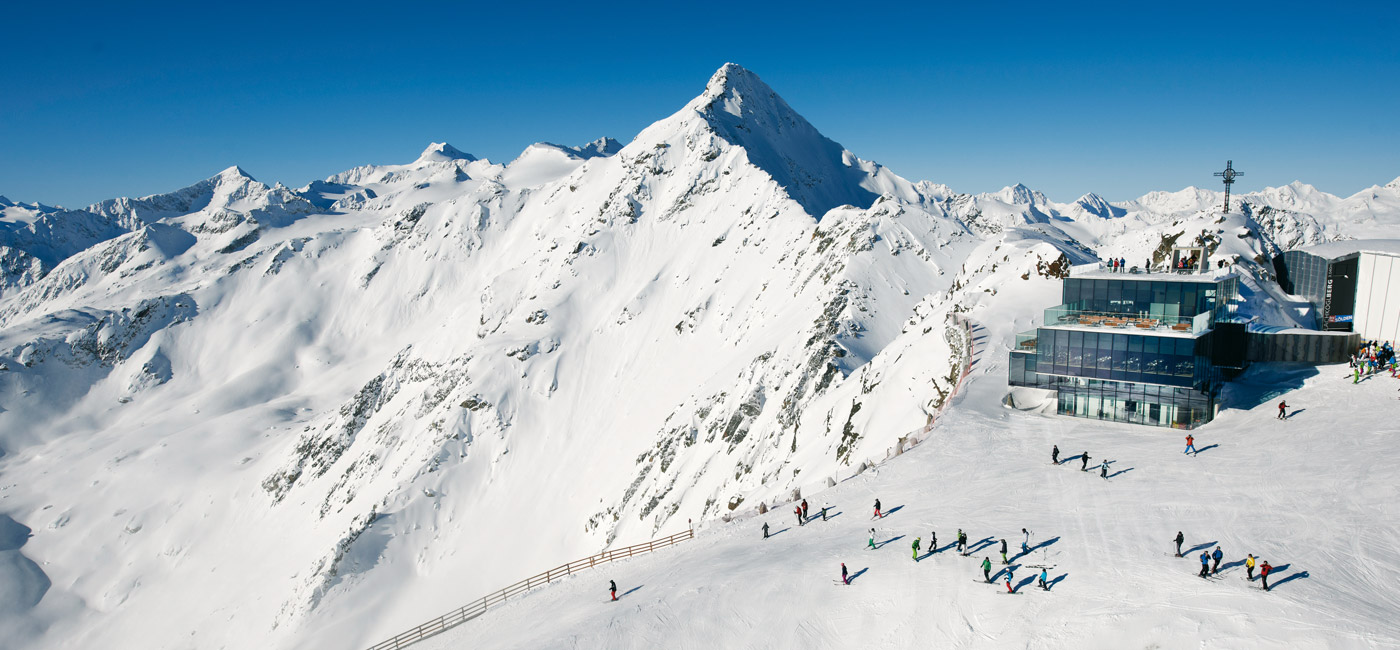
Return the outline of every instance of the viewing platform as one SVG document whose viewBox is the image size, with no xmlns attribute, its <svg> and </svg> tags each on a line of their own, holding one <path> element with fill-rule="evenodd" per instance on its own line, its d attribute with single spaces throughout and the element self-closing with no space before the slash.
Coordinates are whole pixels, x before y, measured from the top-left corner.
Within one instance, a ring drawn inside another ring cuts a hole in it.
<svg viewBox="0 0 1400 650">
<path fill-rule="evenodd" d="M 1200 336 L 1211 329 L 1211 312 L 1203 312 L 1192 317 L 1176 316 L 1149 312 L 1123 313 L 1084 310 L 1071 305 L 1059 305 L 1043 311 L 1045 327 L 1061 329 L 1102 330 L 1114 330 L 1130 333 L 1192 338 Z"/>
<path fill-rule="evenodd" d="M 1081 279 L 1109 279 L 1133 281 L 1194 282 L 1214 282 L 1238 276 L 1229 268 L 1210 270 L 1198 270 L 1191 268 L 1166 270 L 1162 269 L 1149 270 L 1136 266 L 1118 270 L 1109 269 L 1103 262 L 1073 266 L 1070 270 L 1070 277 Z"/>
</svg>

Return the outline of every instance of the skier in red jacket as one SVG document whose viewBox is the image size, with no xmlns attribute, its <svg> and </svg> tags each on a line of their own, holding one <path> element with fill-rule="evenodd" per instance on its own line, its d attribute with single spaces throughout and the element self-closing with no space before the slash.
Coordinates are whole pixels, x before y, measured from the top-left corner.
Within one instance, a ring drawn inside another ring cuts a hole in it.
<svg viewBox="0 0 1400 650">
<path fill-rule="evenodd" d="M 1269 590 L 1267 579 L 1272 569 L 1271 565 L 1266 561 L 1261 563 L 1260 574 L 1262 581 L 1264 590 Z"/>
</svg>

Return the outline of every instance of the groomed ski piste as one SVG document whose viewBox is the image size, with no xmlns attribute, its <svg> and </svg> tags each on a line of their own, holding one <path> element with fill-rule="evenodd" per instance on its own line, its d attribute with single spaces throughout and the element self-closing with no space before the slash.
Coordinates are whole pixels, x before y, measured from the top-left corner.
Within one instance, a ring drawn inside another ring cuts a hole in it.
<svg viewBox="0 0 1400 650">
<path fill-rule="evenodd" d="M 579 575 L 537 590 L 418 646 L 426 650 L 477 647 L 508 648 L 1126 648 L 1367 648 L 1400 646 L 1400 556 L 1394 459 L 1400 451 L 1398 381 L 1378 374 L 1354 386 L 1345 366 L 1256 365 L 1227 389 L 1230 398 L 1256 407 L 1225 409 L 1215 421 L 1193 432 L 1200 455 L 1183 455 L 1185 432 L 1020 412 L 1003 406 L 1005 349 L 993 337 L 967 388 L 924 445 L 823 492 L 806 495 L 813 515 L 829 504 L 828 520 L 798 526 L 790 504 L 731 523 L 709 522 L 691 542 Z M 1272 564 L 1271 592 L 1245 578 L 1247 553 Z M 1219 545 L 1225 556 L 1218 578 L 1197 578 L 1199 554 Z M 1013 585 L 1024 597 L 1007 599 L 998 543 L 1004 537 L 1011 548 Z M 973 553 L 961 558 L 953 548 L 957 529 L 966 531 Z M 982 558 L 992 558 L 995 584 L 981 584 Z M 1292 408 L 1286 422 L 1275 419 L 1279 392 Z M 1185 536 L 1185 557 L 1175 558 L 1172 540 L 1179 529 Z M 1018 557 L 1022 527 L 1031 530 L 1030 554 Z M 1034 586 L 1041 567 L 1049 567 L 1050 591 Z M 875 522 L 871 506 L 878 497 L 887 514 Z M 608 580 L 617 580 L 619 602 L 609 601 Z M 1050 464 L 1051 445 L 1059 444 L 1063 463 Z M 1101 479 L 1095 465 L 1110 460 L 1109 480 Z M 853 577 L 848 587 L 839 581 L 843 561 Z M 911 544 L 921 537 L 921 561 L 912 560 Z M 939 550 L 929 556 L 930 531 L 937 531 Z M 865 549 L 873 525 L 879 550 Z M 1085 451 L 1092 457 L 1086 472 L 1077 456 Z M 769 523 L 771 539 L 762 539 L 762 523 Z"/>
</svg>

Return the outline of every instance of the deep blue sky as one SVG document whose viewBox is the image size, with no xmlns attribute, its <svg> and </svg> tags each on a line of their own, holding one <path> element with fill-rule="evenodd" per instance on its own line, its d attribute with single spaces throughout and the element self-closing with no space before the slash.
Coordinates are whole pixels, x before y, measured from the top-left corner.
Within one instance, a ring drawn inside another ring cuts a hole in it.
<svg viewBox="0 0 1400 650">
<path fill-rule="evenodd" d="M 21 1 L 0 7 L 0 193 L 14 200 L 78 206 L 112 196 L 135 196 L 177 189 L 237 163 L 260 180 L 298 186 L 359 164 L 407 162 L 432 140 L 504 163 L 536 140 L 576 145 L 605 135 L 625 141 L 696 96 L 718 66 L 732 60 L 756 72 L 828 137 L 912 180 L 931 179 L 965 192 L 991 191 L 1019 181 L 1065 202 L 1091 190 L 1115 201 L 1191 185 L 1218 188 L 1212 174 L 1231 158 L 1243 172 L 1237 192 L 1302 180 L 1342 196 L 1400 176 L 1400 11 L 1395 4 L 1112 3 L 957 4 L 801 3 L 761 6 L 756 3 L 342 3 L 314 9 L 252 3 L 96 4 Z"/>
</svg>

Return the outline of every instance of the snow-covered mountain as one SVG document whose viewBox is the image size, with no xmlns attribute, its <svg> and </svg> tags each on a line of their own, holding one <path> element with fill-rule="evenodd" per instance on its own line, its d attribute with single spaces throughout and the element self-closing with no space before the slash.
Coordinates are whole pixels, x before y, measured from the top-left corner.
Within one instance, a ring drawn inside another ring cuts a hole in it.
<svg viewBox="0 0 1400 650">
<path fill-rule="evenodd" d="M 1194 188 L 1116 205 L 1092 195 L 1061 205 L 1022 185 L 973 196 L 930 182 L 912 183 L 826 139 L 752 72 L 727 63 L 694 100 L 623 145 L 607 138 L 577 147 L 539 143 L 502 165 L 435 142 L 410 164 L 360 166 L 297 189 L 260 183 L 237 167 L 168 195 L 106 201 L 77 212 L 0 202 L 0 515 L 18 554 L 3 570 L 16 595 L 0 598 L 0 632 L 27 647 L 352 647 L 389 635 L 449 606 L 566 560 L 818 490 L 898 447 L 902 436 L 926 426 L 950 396 L 971 342 L 954 317 L 961 313 L 1030 327 L 1069 265 L 1108 255 L 1159 260 L 1174 240 L 1199 238 L 1267 283 L 1263 259 L 1282 248 L 1368 234 L 1400 224 L 1400 185 L 1394 183 L 1342 199 L 1299 184 L 1239 196 L 1242 212 L 1219 214 L 1217 194 Z"/>
</svg>

